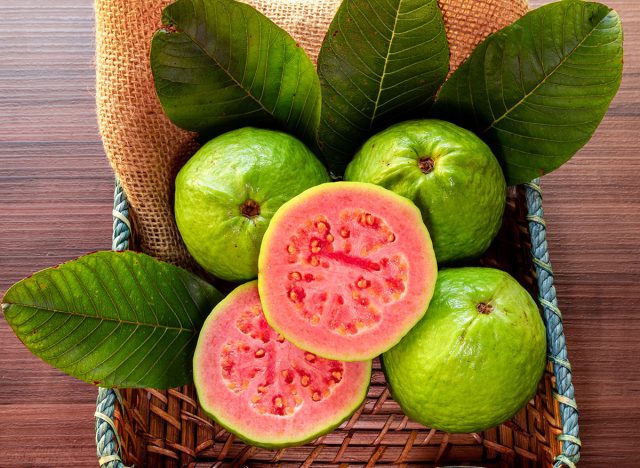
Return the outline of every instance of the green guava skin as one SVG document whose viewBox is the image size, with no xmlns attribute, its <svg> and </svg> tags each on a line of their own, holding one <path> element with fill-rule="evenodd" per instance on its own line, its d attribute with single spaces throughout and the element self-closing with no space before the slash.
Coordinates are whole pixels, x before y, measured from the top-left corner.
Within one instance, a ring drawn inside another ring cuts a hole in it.
<svg viewBox="0 0 640 468">
<path fill-rule="evenodd" d="M 425 316 L 397 345 L 382 355 L 383 367 L 393 398 L 399 403 L 406 415 L 428 427 L 454 433 L 478 432 L 497 425 L 510 418 L 532 398 L 545 369 L 546 359 L 546 345 L 545 328 L 536 304 L 529 294 L 507 273 L 491 268 L 470 267 L 442 270 L 438 276 L 435 293 Z M 488 313 L 479 313 L 477 306 L 482 303 L 490 305 L 493 309 Z"/>
<path fill-rule="evenodd" d="M 367 182 L 383 186 L 413 201 L 421 211 L 425 223 L 431 235 L 439 264 L 456 263 L 480 256 L 488 247 L 500 228 L 506 200 L 506 182 L 499 163 L 487 145 L 473 133 L 448 122 L 437 120 L 413 120 L 394 125 L 367 140 L 346 169 L 344 180 Z M 427 158 L 433 159 L 433 167 L 427 174 L 420 168 L 419 162 Z"/>
<path fill-rule="evenodd" d="M 189 252 L 203 268 L 217 277 L 229 281 L 245 281 L 256 277 L 259 250 L 264 233 L 275 211 L 285 202 L 308 188 L 331 180 L 326 169 L 310 150 L 294 137 L 281 132 L 247 127 L 223 134 L 206 143 L 184 166 L 177 175 L 175 193 L 175 215 L 178 229 Z M 259 214 L 251 216 L 242 215 L 241 209 L 247 200 L 253 200 L 259 207 Z"/>
</svg>

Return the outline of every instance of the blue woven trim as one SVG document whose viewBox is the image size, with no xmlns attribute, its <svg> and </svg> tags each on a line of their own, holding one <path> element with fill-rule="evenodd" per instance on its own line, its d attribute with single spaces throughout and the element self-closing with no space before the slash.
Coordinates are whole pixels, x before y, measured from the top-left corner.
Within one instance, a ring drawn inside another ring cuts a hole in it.
<svg viewBox="0 0 640 468">
<path fill-rule="evenodd" d="M 130 235 L 131 231 L 128 219 L 129 213 L 129 204 L 118 180 L 117 179 L 114 193 L 113 219 L 112 250 L 119 251 L 128 249 Z"/>
<path fill-rule="evenodd" d="M 119 456 L 119 440 L 113 424 L 113 416 L 117 399 L 116 392 L 112 389 L 100 388 L 97 399 L 96 408 L 96 437 L 97 457 L 102 468 L 125 468 Z M 112 250 L 120 251 L 128 249 L 131 230 L 128 219 L 129 211 L 129 204 L 118 180 L 116 180 L 114 196 Z"/>
<path fill-rule="evenodd" d="M 119 456 L 119 441 L 113 425 L 113 416 L 115 408 L 115 403 L 117 399 L 114 389 L 99 388 L 95 414 L 96 420 L 96 440 L 97 456 L 101 467 L 106 468 L 125 468 Z"/>
<path fill-rule="evenodd" d="M 553 364 L 556 383 L 556 390 L 553 396 L 558 400 L 561 415 L 562 431 L 558 438 L 562 443 L 562 453 L 556 456 L 554 468 L 565 466 L 573 468 L 580 458 L 580 446 L 577 405 L 575 401 L 572 380 L 571 367 L 569 363 L 562 321 L 562 316 L 557 304 L 556 293 L 552 268 L 549 257 L 542 204 L 542 194 L 538 178 L 531 183 L 525 184 L 525 188 L 528 213 L 529 228 L 532 245 L 532 254 L 536 272 L 539 291 L 539 301 L 542 307 L 547 333 L 548 353 L 549 359 Z"/>
</svg>

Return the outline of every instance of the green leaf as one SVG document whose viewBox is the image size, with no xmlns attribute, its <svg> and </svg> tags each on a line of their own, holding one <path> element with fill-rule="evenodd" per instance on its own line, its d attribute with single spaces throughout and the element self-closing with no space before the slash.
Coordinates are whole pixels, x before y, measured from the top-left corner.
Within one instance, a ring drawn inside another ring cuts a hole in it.
<svg viewBox="0 0 640 468">
<path fill-rule="evenodd" d="M 390 124 L 410 118 L 424 116 L 429 109 L 437 91 L 448 74 L 449 66 L 449 50 L 443 18 L 436 0 L 344 0 L 331 24 L 319 54 L 318 67 L 322 90 L 322 103 L 321 120 L 318 135 L 318 144 L 334 173 L 341 174 L 360 145 L 372 134 Z"/>
<path fill-rule="evenodd" d="M 502 164 L 508 183 L 512 185 L 527 182 L 559 167 L 588 142 L 604 116 L 620 85 L 622 73 L 622 30 L 619 15 L 606 5 L 578 0 L 566 0 L 547 5 L 530 12 L 512 25 L 492 35 L 475 49 L 471 56 L 446 82 L 438 96 L 434 110 L 435 115 L 474 130 L 489 143 Z"/>
<path fill-rule="evenodd" d="M 37 273 L 12 286 L 4 296 L 2 307 L 6 319 L 18 337 L 30 351 L 48 363 L 68 374 L 90 383 L 106 387 L 149 387 L 163 389 L 182 385 L 191 381 L 192 357 L 200 327 L 206 317 L 222 296 L 216 289 L 194 275 L 177 267 L 158 261 L 146 255 L 132 252 L 97 252 Z"/>
<path fill-rule="evenodd" d="M 163 21 L 165 27 L 154 34 L 151 50 L 151 65 L 157 93 L 164 110 L 173 123 L 185 129 L 211 134 L 251 125 L 282 128 L 309 142 L 313 141 L 319 118 L 320 106 L 320 86 L 313 65 L 305 53 L 287 33 L 249 5 L 231 0 L 179 0 L 163 9 Z"/>
</svg>

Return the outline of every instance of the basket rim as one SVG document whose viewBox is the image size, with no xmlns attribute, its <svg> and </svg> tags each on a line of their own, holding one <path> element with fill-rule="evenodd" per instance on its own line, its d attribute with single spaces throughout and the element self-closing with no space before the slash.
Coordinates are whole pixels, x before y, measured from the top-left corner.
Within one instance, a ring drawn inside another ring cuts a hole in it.
<svg viewBox="0 0 640 468">
<path fill-rule="evenodd" d="M 542 309 L 547 338 L 547 360 L 553 364 L 556 386 L 553 395 L 559 404 L 562 432 L 556 438 L 562 442 L 562 451 L 554 457 L 554 468 L 565 466 L 575 468 L 580 458 L 581 442 L 579 436 L 578 413 L 572 380 L 572 371 L 568 356 L 561 311 L 558 307 L 552 267 L 549 256 L 542 202 L 542 191 L 537 178 L 531 182 L 524 184 L 527 209 L 527 218 L 531 242 L 531 252 L 539 291 L 538 302 Z M 109 468 L 125 468 L 119 453 L 120 441 L 112 418 L 119 395 L 115 389 L 100 388 L 96 404 L 96 440 L 98 463 L 102 466 Z M 129 205 L 125 194 L 117 178 L 114 192 L 112 250 L 128 250 L 131 233 L 131 225 L 129 221 Z"/>
</svg>

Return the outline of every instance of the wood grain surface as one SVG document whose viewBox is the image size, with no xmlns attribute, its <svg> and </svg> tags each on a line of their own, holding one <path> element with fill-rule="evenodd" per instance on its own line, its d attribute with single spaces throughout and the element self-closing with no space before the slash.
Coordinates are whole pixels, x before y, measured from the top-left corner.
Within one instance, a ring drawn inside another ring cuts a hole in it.
<svg viewBox="0 0 640 468">
<path fill-rule="evenodd" d="M 622 87 L 605 120 L 589 145 L 560 170 L 544 178 L 545 208 L 552 261 L 556 274 L 558 295 L 563 314 L 580 413 L 580 428 L 584 447 L 582 466 L 640 467 L 634 442 L 640 421 L 640 189 L 640 158 L 638 151 L 640 124 L 640 3 L 636 0 L 607 0 L 622 15 L 625 32 L 625 71 Z M 4 292 L 11 284 L 33 272 L 93 250 L 110 248 L 113 177 L 103 152 L 96 125 L 94 95 L 94 50 L 93 9 L 92 0 L 1 0 L 0 5 L 0 195 L 2 222 L 0 233 L 0 292 Z M 0 466 L 96 466 L 93 417 L 96 389 L 64 375 L 32 356 L 13 334 L 4 320 L 0 320 Z M 547 0 L 532 0 L 532 7 L 544 4 Z"/>
</svg>

